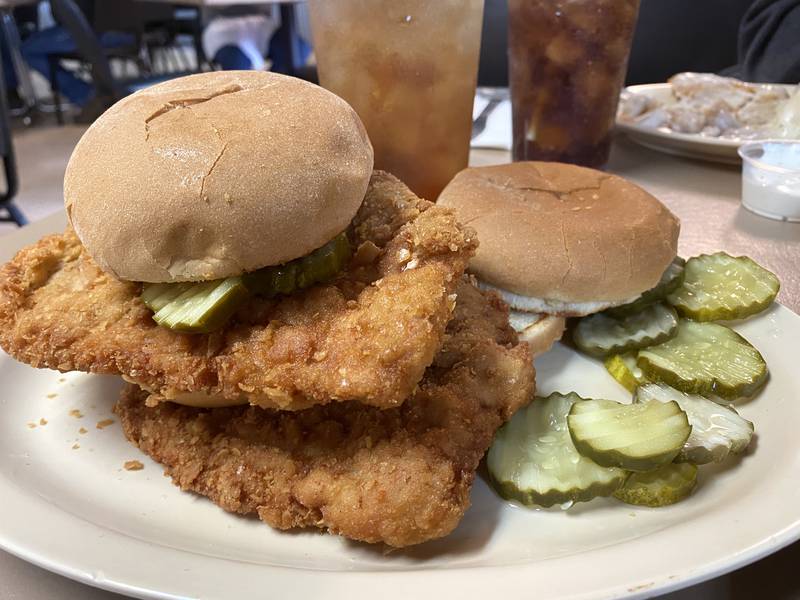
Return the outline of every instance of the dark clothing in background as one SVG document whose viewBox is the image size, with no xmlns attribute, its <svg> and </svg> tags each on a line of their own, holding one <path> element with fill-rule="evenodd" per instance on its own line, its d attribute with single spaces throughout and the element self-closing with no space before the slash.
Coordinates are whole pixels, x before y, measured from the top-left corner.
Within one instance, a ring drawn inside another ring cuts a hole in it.
<svg viewBox="0 0 800 600">
<path fill-rule="evenodd" d="M 676 73 L 684 71 L 717 72 L 735 65 L 738 61 L 737 42 L 740 24 L 746 12 L 756 2 L 752 0 L 641 0 L 639 17 L 633 40 L 626 81 L 626 85 L 663 82 Z"/>
<path fill-rule="evenodd" d="M 739 62 L 732 74 L 744 80 L 756 82 L 797 83 L 800 79 L 800 0 L 756 0 L 744 16 L 741 26 L 738 45 Z"/>
</svg>

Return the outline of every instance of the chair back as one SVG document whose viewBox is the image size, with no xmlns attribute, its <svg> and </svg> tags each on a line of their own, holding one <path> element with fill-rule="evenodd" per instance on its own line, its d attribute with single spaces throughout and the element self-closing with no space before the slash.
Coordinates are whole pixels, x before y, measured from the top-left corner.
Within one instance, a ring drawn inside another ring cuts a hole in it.
<svg viewBox="0 0 800 600">
<path fill-rule="evenodd" d="M 80 55 L 91 67 L 91 72 L 94 84 L 98 94 L 118 99 L 123 96 L 112 73 L 110 65 L 97 36 L 83 13 L 74 0 L 50 0 L 51 7 L 54 17 L 69 33 L 75 42 Z"/>
<path fill-rule="evenodd" d="M 174 7 L 170 4 L 155 2 L 143 2 L 139 0 L 107 0 L 95 2 L 94 16 L 92 24 L 95 32 L 116 31 L 132 33 L 139 37 L 144 33 L 148 24 L 152 22 L 169 21 L 173 19 Z"/>
</svg>

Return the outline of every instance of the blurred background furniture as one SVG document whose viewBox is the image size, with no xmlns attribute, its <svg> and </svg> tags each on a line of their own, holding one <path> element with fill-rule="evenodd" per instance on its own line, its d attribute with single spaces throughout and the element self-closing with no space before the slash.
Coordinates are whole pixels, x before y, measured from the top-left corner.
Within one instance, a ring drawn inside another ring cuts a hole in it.
<svg viewBox="0 0 800 600">
<path fill-rule="evenodd" d="M 2 34 L 11 62 L 3 67 L 12 70 L 10 79 L 17 84 L 21 104 L 19 108 L 20 114 L 26 115 L 37 107 L 37 100 L 34 90 L 29 67 L 22 56 L 21 47 L 21 38 L 17 20 L 15 18 L 15 9 L 28 8 L 28 12 L 34 12 L 38 0 L 0 0 L 0 26 L 2 30 Z"/>
<path fill-rule="evenodd" d="M 50 83 L 55 103 L 58 122 L 63 123 L 60 98 L 61 92 L 58 75 L 61 61 L 79 61 L 95 86 L 95 96 L 108 99 L 105 105 L 139 89 L 155 83 L 194 72 L 203 65 L 202 46 L 199 42 L 200 29 L 199 16 L 196 10 L 187 15 L 179 13 L 170 5 L 140 3 L 133 0 L 115 0 L 111 2 L 96 2 L 91 24 L 75 0 L 50 0 L 54 17 L 68 31 L 76 46 L 74 51 L 54 53 L 50 55 Z M 197 54 L 197 60 L 185 56 L 182 49 L 175 41 L 182 33 L 191 34 Z M 122 68 L 112 69 L 112 61 Z"/>
<path fill-rule="evenodd" d="M 296 6 L 302 4 L 303 0 L 138 0 L 144 4 L 168 4 L 188 8 L 193 7 L 199 10 L 202 18 L 202 9 L 219 9 L 227 7 L 278 5 L 281 25 L 272 38 L 270 45 L 270 53 L 277 68 L 270 69 L 288 75 L 298 76 L 315 81 L 316 77 L 315 69 L 305 69 L 301 37 L 299 36 L 295 10 Z M 198 56 L 203 56 L 202 46 L 198 50 Z M 277 54 L 280 60 L 275 60 Z"/>
<path fill-rule="evenodd" d="M 104 48 L 100 38 L 74 0 L 50 0 L 54 17 L 68 31 L 75 43 L 76 49 L 74 54 L 88 65 L 95 91 L 95 96 L 108 99 L 109 103 L 117 100 L 141 88 L 169 79 L 188 74 L 190 70 L 161 73 L 153 73 L 146 68 L 146 63 L 140 54 L 140 48 L 138 44 L 131 46 L 118 46 L 108 49 Z M 126 60 L 132 60 L 141 68 L 135 77 L 116 76 L 112 71 L 110 58 L 122 58 Z M 50 82 L 54 87 L 54 96 L 59 96 L 58 79 L 54 72 Z M 59 61 L 65 58 L 64 54 L 57 54 L 53 60 Z M 143 27 L 138 33 L 143 36 L 144 32 Z"/>
<path fill-rule="evenodd" d="M 16 223 L 19 227 L 27 223 L 26 219 L 13 202 L 18 190 L 18 176 L 11 132 L 11 127 L 5 82 L 1 64 L 0 66 L 0 154 L 2 158 L 3 172 L 3 178 L 5 185 L 4 191 L 0 193 L 0 221 L 6 222 L 10 221 Z"/>
</svg>

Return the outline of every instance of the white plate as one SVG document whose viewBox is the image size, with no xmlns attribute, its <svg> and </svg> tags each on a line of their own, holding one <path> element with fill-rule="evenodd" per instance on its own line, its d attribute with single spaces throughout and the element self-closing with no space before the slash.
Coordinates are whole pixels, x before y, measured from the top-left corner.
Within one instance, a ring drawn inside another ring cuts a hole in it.
<svg viewBox="0 0 800 600">
<path fill-rule="evenodd" d="M 659 151 L 680 156 L 730 164 L 740 164 L 741 160 L 737 153 L 738 147 L 746 141 L 735 138 L 717 138 L 695 134 L 689 134 L 674 132 L 667 128 L 654 128 L 618 120 L 616 124 L 617 129 L 625 133 L 632 139 L 643 146 Z M 662 103 L 670 103 L 674 101 L 670 83 L 660 83 L 629 86 L 624 91 L 636 94 L 645 94 Z M 784 87 L 792 94 L 798 86 L 772 84 L 773 86 Z"/>
<path fill-rule="evenodd" d="M 638 509 L 609 500 L 597 500 L 569 510 L 529 510 L 504 504 L 479 478 L 472 493 L 473 506 L 450 537 L 404 551 L 386 554 L 376 548 L 313 532 L 279 533 L 254 520 L 229 515 L 199 496 L 178 491 L 161 473 L 161 469 L 124 440 L 118 423 L 97 430 L 96 423 L 109 417 L 120 385 L 118 378 L 33 370 L 0 353 L 0 547 L 29 561 L 82 582 L 145 598 L 318 597 L 355 599 L 430 596 L 473 598 L 531 596 L 541 599 L 596 599 L 650 596 L 716 576 L 757 559 L 800 538 L 800 439 L 795 428 L 800 419 L 795 357 L 800 336 L 800 317 L 777 305 L 768 312 L 736 327 L 762 351 L 772 370 L 772 378 L 759 398 L 740 407 L 743 415 L 756 423 L 757 441 L 751 454 L 723 468 L 703 467 L 701 486 L 688 501 L 662 509 Z M 540 392 L 574 390 L 583 395 L 625 399 L 629 397 L 598 364 L 560 345 L 537 362 Z M 0 241 L 0 261 L 8 255 L 9 247 L 38 236 L 39 227 Z M 121 465 L 132 458 L 144 462 L 144 471 L 125 471 Z M 75 408 L 85 415 L 79 419 L 69 414 Z M 47 424 L 27 427 L 45 417 Z"/>
</svg>

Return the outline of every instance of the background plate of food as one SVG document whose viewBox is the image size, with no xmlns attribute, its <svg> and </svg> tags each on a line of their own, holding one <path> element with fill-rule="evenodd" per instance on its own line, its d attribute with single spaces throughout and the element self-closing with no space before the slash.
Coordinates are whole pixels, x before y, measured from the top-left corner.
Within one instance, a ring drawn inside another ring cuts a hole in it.
<svg viewBox="0 0 800 600">
<path fill-rule="evenodd" d="M 617 116 L 617 128 L 642 145 L 662 152 L 717 162 L 740 164 L 737 149 L 744 142 L 756 139 L 800 138 L 800 96 L 795 85 L 765 84 L 754 84 L 710 74 L 680 73 L 664 83 L 629 86 L 623 90 Z"/>
</svg>

